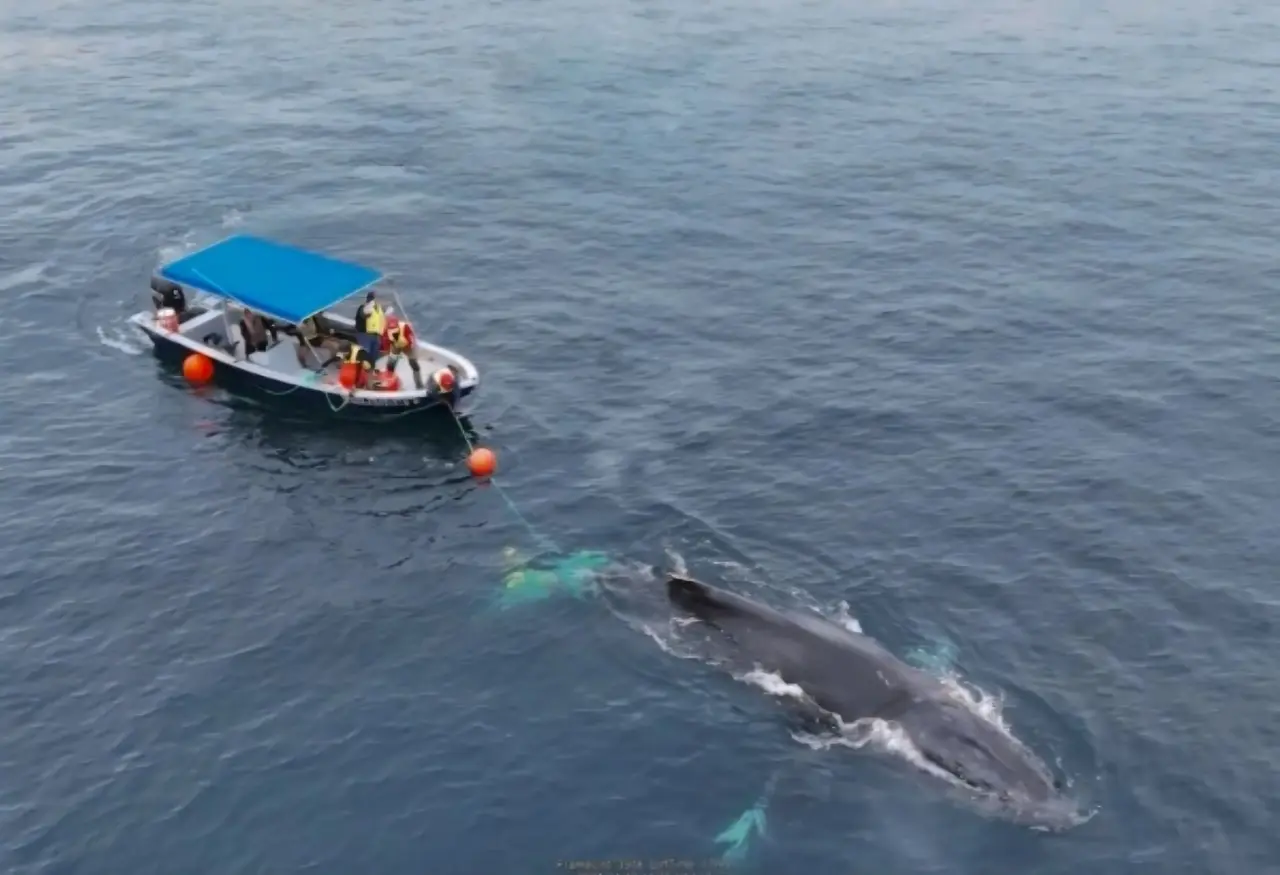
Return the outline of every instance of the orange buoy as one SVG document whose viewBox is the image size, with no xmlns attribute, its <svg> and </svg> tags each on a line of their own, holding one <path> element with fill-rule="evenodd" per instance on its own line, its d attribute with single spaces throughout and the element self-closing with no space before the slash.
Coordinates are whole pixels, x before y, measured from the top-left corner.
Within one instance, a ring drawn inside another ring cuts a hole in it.
<svg viewBox="0 0 1280 875">
<path fill-rule="evenodd" d="M 384 391 L 399 391 L 401 387 L 399 377 L 394 371 L 388 370 L 380 371 L 377 377 L 377 384 L 378 388 Z"/>
<path fill-rule="evenodd" d="M 340 368 L 338 378 L 339 385 L 347 389 L 351 389 L 355 386 L 358 374 L 359 364 L 355 362 L 344 362 Z"/>
<path fill-rule="evenodd" d="M 204 355 L 199 353 L 192 353 L 183 360 L 183 374 L 188 381 L 195 384 L 207 383 L 213 376 L 214 369 L 212 361 Z"/>
<path fill-rule="evenodd" d="M 496 456 L 492 451 L 486 448 L 475 448 L 468 457 L 467 464 L 472 474 L 477 477 L 490 477 L 496 469 Z"/>
</svg>

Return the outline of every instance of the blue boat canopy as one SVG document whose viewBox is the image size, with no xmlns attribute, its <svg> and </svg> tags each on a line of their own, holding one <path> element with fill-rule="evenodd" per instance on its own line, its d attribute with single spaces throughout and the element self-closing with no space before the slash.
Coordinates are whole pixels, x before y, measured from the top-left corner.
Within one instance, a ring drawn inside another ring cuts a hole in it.
<svg viewBox="0 0 1280 875">
<path fill-rule="evenodd" d="M 374 269 L 265 239 L 246 235 L 235 235 L 161 267 L 159 273 L 170 281 L 232 300 L 274 319 L 295 324 L 379 282 L 383 275 Z"/>
</svg>

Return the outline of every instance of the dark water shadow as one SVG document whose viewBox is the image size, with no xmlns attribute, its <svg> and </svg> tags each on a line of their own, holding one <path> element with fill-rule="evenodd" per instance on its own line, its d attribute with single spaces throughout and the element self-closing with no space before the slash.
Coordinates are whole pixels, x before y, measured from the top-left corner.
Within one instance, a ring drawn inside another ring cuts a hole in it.
<svg viewBox="0 0 1280 875">
<path fill-rule="evenodd" d="M 179 378 L 172 381 L 211 406 L 210 433 L 222 435 L 248 446 L 260 447 L 284 462 L 310 468 L 327 460 L 338 460 L 346 451 L 378 447 L 381 451 L 406 452 L 451 462 L 462 460 L 478 437 L 477 430 L 466 415 L 457 415 L 444 408 L 431 409 L 409 416 L 378 421 L 345 420 L 292 409 L 284 405 L 265 403 L 235 395 L 215 387 L 189 387 Z"/>
<path fill-rule="evenodd" d="M 223 405 L 228 414 L 224 421 L 227 428 L 254 440 L 261 445 L 285 452 L 301 447 L 338 449 L 345 446 L 365 446 L 385 442 L 389 446 L 427 454 L 443 460 L 462 459 L 469 450 L 468 441 L 476 440 L 475 431 L 465 417 L 458 417 L 444 409 L 425 411 L 414 416 L 380 422 L 368 422 L 332 419 L 286 410 L 239 399 Z"/>
</svg>

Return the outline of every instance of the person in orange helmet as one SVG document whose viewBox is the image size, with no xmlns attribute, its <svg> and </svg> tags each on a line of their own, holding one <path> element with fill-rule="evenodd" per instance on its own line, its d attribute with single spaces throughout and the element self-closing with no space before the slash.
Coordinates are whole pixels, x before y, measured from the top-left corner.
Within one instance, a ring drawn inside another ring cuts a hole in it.
<svg viewBox="0 0 1280 875">
<path fill-rule="evenodd" d="M 388 368 L 394 372 L 398 364 L 399 358 L 403 356 L 407 359 L 413 374 L 414 383 L 417 389 L 423 389 L 423 383 L 420 365 L 417 356 L 416 341 L 411 324 L 406 320 L 402 320 L 395 316 L 388 316 L 386 326 L 387 352 L 390 357 Z"/>
<path fill-rule="evenodd" d="M 439 369 L 431 375 L 430 390 L 431 394 L 441 397 L 452 407 L 456 401 L 456 391 L 457 387 L 456 372 L 454 366 L 450 365 Z"/>
</svg>

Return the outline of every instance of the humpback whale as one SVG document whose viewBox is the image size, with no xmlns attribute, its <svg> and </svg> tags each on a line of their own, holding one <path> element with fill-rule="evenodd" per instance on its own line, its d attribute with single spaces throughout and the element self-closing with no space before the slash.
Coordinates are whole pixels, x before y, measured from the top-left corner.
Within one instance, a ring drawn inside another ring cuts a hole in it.
<svg viewBox="0 0 1280 875">
<path fill-rule="evenodd" d="M 941 680 L 899 660 L 870 637 L 853 632 L 812 612 L 782 611 L 684 576 L 668 575 L 668 599 L 717 632 L 719 637 L 749 658 L 760 669 L 778 674 L 785 682 L 800 688 L 815 706 L 824 724 L 847 726 L 861 720 L 879 719 L 899 727 L 934 773 L 984 807 L 1009 820 L 1042 829 L 1061 830 L 1080 822 L 1080 815 L 1048 768 L 1018 741 L 959 702 Z"/>
</svg>

